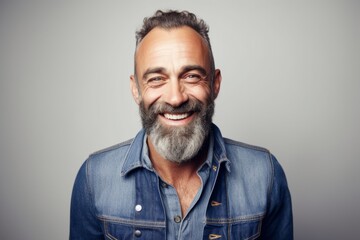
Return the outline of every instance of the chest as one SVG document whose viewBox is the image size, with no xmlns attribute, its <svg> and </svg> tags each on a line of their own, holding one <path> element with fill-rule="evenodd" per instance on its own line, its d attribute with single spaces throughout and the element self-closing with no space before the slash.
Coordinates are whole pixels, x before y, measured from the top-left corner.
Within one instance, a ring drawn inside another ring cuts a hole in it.
<svg viewBox="0 0 360 240">
<path fill-rule="evenodd" d="M 161 182 L 155 174 L 134 174 L 135 178 L 126 184 L 133 184 L 134 193 L 133 197 L 125 195 L 120 196 L 116 195 L 119 200 L 107 199 L 103 206 L 97 205 L 99 224 L 103 227 L 104 235 L 109 239 L 134 239 L 134 237 L 142 239 L 216 239 L 221 237 L 221 239 L 255 239 L 259 234 L 260 236 L 262 216 L 257 214 L 262 211 L 258 207 L 254 208 L 251 204 L 253 202 L 251 198 L 241 191 L 237 193 L 241 187 L 241 181 L 237 182 L 237 187 L 233 182 L 229 182 L 225 174 L 220 174 L 218 178 L 209 177 L 206 184 L 202 185 L 200 180 L 200 189 L 196 186 L 181 187 L 182 193 L 179 194 L 176 189 Z M 183 204 L 187 204 L 190 211 L 182 215 L 182 208 Z M 113 212 L 115 208 L 109 207 L 112 204 L 116 204 L 119 211 Z M 182 203 L 180 196 L 182 196 L 184 201 Z M 241 200 L 245 205 L 240 204 Z M 242 209 L 247 211 L 242 212 Z"/>
<path fill-rule="evenodd" d="M 180 181 L 175 184 L 174 185 L 178 198 L 181 208 L 181 210 L 182 216 L 186 216 L 185 215 L 189 209 L 193 201 L 194 203 L 194 199 L 197 194 L 202 187 L 200 178 L 197 176 L 187 181 Z"/>
</svg>

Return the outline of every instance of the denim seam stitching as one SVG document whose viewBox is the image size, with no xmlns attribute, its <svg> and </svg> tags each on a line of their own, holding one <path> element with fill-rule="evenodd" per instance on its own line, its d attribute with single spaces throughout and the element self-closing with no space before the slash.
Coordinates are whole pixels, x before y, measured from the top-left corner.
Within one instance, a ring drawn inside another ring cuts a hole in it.
<svg viewBox="0 0 360 240">
<path fill-rule="evenodd" d="M 230 206 L 229 208 L 230 204 L 229 200 L 228 185 L 228 179 L 229 179 L 227 175 L 225 175 L 225 184 L 226 198 L 226 202 L 227 206 L 226 204 L 227 210 L 226 208 L 227 214 L 227 216 L 230 216 Z M 228 234 L 228 240 L 230 240 L 231 233 L 231 229 L 230 224 L 227 224 Z"/>
<path fill-rule="evenodd" d="M 109 147 L 93 152 L 95 153 L 90 154 L 90 156 L 92 156 L 100 154 L 107 152 L 123 147 L 125 147 L 131 144 L 134 139 L 133 138 L 128 140 L 127 140 L 123 142 L 119 143 Z"/>
<path fill-rule="evenodd" d="M 260 236 L 261 235 L 261 231 L 262 221 L 259 221 L 259 226 L 258 224 L 257 232 L 253 235 L 243 240 L 252 240 Z"/>
<path fill-rule="evenodd" d="M 98 216 L 98 219 L 105 222 L 109 222 L 114 223 L 123 224 L 131 226 L 148 227 L 159 228 L 163 228 L 166 226 L 164 222 L 143 221 L 137 221 L 120 218 L 114 218 L 102 216 Z"/>
<path fill-rule="evenodd" d="M 274 181 L 275 175 L 274 162 L 270 153 L 269 154 L 268 156 L 271 169 L 271 173 L 269 174 L 269 178 L 268 182 L 269 180 L 268 191 L 268 199 L 272 200 L 271 199 L 271 194 L 273 190 Z"/>
<path fill-rule="evenodd" d="M 209 224 L 231 224 L 244 222 L 251 221 L 256 221 L 261 220 L 263 219 L 265 214 L 257 214 L 259 215 L 247 216 L 246 216 L 234 218 L 224 219 L 226 218 L 214 219 L 206 219 L 206 223 Z"/>
<path fill-rule="evenodd" d="M 91 189 L 92 184 L 89 182 L 91 181 L 90 176 L 90 163 L 89 158 L 86 162 L 86 187 L 89 193 L 89 195 L 91 203 L 90 205 L 93 213 L 95 216 L 97 213 L 97 211 L 95 207 L 95 199 L 93 191 L 92 187 Z"/>
<path fill-rule="evenodd" d="M 234 139 L 224 138 L 224 141 L 226 144 L 233 145 L 249 149 L 257 150 L 257 151 L 269 153 L 270 151 L 268 149 L 261 147 L 245 143 L 233 140 Z"/>
<path fill-rule="evenodd" d="M 104 225 L 103 223 L 106 237 L 110 238 L 112 240 L 118 240 L 118 239 L 110 234 L 108 230 L 107 225 L 108 225 L 106 221 L 104 221 Z"/>
</svg>

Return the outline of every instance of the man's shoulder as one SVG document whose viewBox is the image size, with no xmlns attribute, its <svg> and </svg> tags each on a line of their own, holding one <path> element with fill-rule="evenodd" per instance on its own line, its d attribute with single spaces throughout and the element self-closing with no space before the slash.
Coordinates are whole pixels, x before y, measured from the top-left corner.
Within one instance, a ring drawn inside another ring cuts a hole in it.
<svg viewBox="0 0 360 240">
<path fill-rule="evenodd" d="M 251 165 L 255 166 L 259 164 L 262 165 L 268 165 L 269 162 L 271 162 L 272 155 L 268 149 L 259 146 L 253 145 L 235 140 L 229 138 L 223 137 L 219 129 L 216 125 L 213 125 L 215 140 L 215 148 L 214 146 L 216 156 L 221 159 L 226 158 L 233 164 L 240 165 Z"/>
<path fill-rule="evenodd" d="M 109 147 L 104 148 L 96 151 L 92 153 L 91 153 L 89 157 L 94 157 L 103 155 L 110 154 L 113 152 L 124 151 L 122 150 L 127 150 L 133 141 L 135 139 L 133 138 L 113 145 Z"/>
<path fill-rule="evenodd" d="M 107 177 L 111 178 L 118 175 L 122 171 L 122 167 L 126 160 L 129 150 L 134 139 L 130 139 L 123 142 L 102 149 L 94 152 L 87 158 L 83 167 L 86 167 L 87 175 L 92 178 L 97 178 L 106 179 Z"/>
<path fill-rule="evenodd" d="M 130 147 L 134 140 L 135 139 L 130 139 L 123 142 L 102 149 L 94 152 L 90 154 L 87 160 L 87 163 L 94 167 L 104 166 L 106 165 L 110 166 L 114 165 L 118 165 L 125 161 L 128 152 Z"/>
<path fill-rule="evenodd" d="M 228 147 L 238 148 L 240 150 L 245 150 L 253 152 L 260 152 L 268 154 L 270 154 L 270 151 L 267 149 L 266 148 L 254 145 L 242 142 L 227 138 L 223 138 L 225 145 Z"/>
<path fill-rule="evenodd" d="M 253 187 L 259 185 L 264 184 L 262 189 L 268 188 L 264 186 L 269 186 L 274 174 L 274 160 L 273 156 L 268 149 L 254 145 L 249 144 L 241 142 L 226 138 L 224 138 L 224 143 L 226 151 L 226 156 L 230 163 L 229 167 L 231 171 L 231 174 L 229 174 L 229 181 L 235 184 L 239 181 L 244 181 L 248 183 Z"/>
<path fill-rule="evenodd" d="M 251 166 L 255 168 L 261 168 L 270 169 L 272 164 L 272 156 L 271 152 L 267 149 L 263 147 L 257 146 L 227 138 L 223 138 L 227 158 L 229 159 L 233 166 L 246 166 L 250 167 Z"/>
</svg>

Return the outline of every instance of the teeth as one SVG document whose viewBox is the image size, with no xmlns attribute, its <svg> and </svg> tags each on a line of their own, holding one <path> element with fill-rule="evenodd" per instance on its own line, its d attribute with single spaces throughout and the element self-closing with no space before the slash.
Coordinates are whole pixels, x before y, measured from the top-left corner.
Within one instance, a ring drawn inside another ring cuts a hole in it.
<svg viewBox="0 0 360 240">
<path fill-rule="evenodd" d="M 164 117 L 171 120 L 179 120 L 187 118 L 190 114 L 189 113 L 177 114 L 172 114 L 166 113 L 165 112 Z"/>
</svg>

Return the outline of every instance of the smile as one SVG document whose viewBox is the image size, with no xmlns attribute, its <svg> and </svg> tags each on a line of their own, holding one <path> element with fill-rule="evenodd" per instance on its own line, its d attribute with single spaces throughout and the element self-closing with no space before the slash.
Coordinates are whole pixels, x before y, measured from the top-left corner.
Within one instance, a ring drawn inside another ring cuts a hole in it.
<svg viewBox="0 0 360 240">
<path fill-rule="evenodd" d="M 186 113 L 176 114 L 164 113 L 163 115 L 166 119 L 173 120 L 181 120 L 186 118 L 190 116 L 192 114 L 190 113 Z"/>
</svg>

